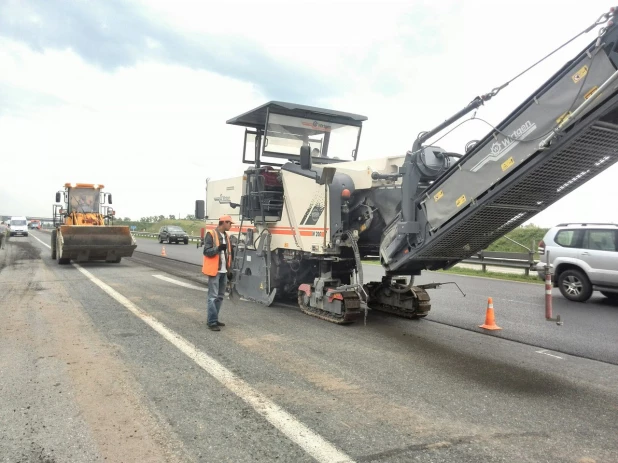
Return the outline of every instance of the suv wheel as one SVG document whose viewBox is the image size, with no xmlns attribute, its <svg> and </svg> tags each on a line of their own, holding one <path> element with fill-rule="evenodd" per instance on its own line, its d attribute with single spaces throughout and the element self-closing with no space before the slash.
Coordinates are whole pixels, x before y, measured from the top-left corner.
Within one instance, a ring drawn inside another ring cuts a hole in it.
<svg viewBox="0 0 618 463">
<path fill-rule="evenodd" d="M 588 278 L 582 271 L 574 269 L 568 269 L 561 273 L 558 280 L 558 285 L 561 293 L 566 299 L 577 302 L 585 302 L 592 296 L 592 286 Z"/>
</svg>

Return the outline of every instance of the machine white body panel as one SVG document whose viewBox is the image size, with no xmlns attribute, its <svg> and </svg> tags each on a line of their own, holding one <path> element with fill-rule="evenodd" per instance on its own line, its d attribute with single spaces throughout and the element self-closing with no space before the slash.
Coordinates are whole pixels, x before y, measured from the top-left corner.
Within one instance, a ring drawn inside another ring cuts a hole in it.
<svg viewBox="0 0 618 463">
<path fill-rule="evenodd" d="M 329 246 L 328 238 L 324 242 L 324 232 L 329 237 L 329 228 L 325 228 L 325 223 L 328 224 L 328 210 L 324 208 L 327 189 L 312 179 L 298 175 L 292 172 L 281 170 L 285 204 L 280 221 L 254 225 L 259 234 L 265 226 L 272 233 L 271 249 L 287 249 L 322 254 L 324 246 Z M 240 204 L 243 191 L 243 175 L 227 179 L 210 181 L 208 185 L 206 203 L 206 229 L 214 228 L 218 223 L 218 218 L 222 215 L 230 215 L 235 223 L 230 232 L 236 233 L 240 230 L 241 218 L 238 208 L 232 208 L 229 202 Z M 342 163 L 327 164 L 339 172 L 349 175 L 352 179 L 356 190 L 368 189 L 388 185 L 400 184 L 400 180 L 395 181 L 373 180 L 370 175 L 375 171 L 384 174 L 395 174 L 403 163 L 405 156 L 396 156 Z M 243 222 L 242 227 L 244 231 L 253 225 L 248 222 Z"/>
</svg>

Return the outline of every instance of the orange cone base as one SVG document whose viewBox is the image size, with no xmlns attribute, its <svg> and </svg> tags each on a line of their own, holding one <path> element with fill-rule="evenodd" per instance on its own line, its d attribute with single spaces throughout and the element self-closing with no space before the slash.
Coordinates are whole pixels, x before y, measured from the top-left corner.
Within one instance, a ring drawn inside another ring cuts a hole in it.
<svg viewBox="0 0 618 463">
<path fill-rule="evenodd" d="M 497 326 L 496 324 L 492 325 L 482 324 L 484 325 L 479 325 L 479 327 L 484 329 L 491 330 L 502 330 L 502 328 Z"/>
</svg>

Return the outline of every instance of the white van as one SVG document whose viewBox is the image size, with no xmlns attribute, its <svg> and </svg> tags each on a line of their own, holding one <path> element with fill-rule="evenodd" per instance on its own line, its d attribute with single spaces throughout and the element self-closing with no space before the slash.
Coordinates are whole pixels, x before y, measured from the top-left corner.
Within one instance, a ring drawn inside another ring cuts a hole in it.
<svg viewBox="0 0 618 463">
<path fill-rule="evenodd" d="M 26 217 L 11 217 L 9 223 L 10 231 L 9 229 L 10 236 L 14 236 L 19 235 L 28 236 L 28 222 Z"/>
</svg>

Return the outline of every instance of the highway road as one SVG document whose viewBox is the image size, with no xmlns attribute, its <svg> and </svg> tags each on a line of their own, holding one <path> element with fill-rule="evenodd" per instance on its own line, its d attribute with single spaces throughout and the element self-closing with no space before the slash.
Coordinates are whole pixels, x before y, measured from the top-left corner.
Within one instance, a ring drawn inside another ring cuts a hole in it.
<svg viewBox="0 0 618 463">
<path fill-rule="evenodd" d="M 595 292 L 593 298 L 584 304 L 569 301 L 562 296 L 557 288 L 553 289 L 553 312 L 561 316 L 562 326 L 545 320 L 545 290 L 544 285 L 447 274 L 436 272 L 426 272 L 415 279 L 415 283 L 422 284 L 437 282 L 454 282 L 458 285 L 448 284 L 429 292 L 432 300 L 432 309 L 426 320 L 532 345 L 552 351 L 556 354 L 565 353 L 611 363 L 618 364 L 618 304 Z M 153 239 L 137 238 L 139 252 L 159 256 L 164 246 L 167 259 L 202 265 L 202 248 L 197 248 L 196 244 L 160 244 Z M 503 330 L 490 332 L 477 327 L 484 323 L 488 297 L 492 297 L 497 324 Z M 366 264 L 363 269 L 364 281 L 380 281 L 384 273 L 380 265 Z M 410 327 L 416 326 L 415 321 L 407 321 Z M 374 317 L 372 312 L 369 322 Z"/>
<path fill-rule="evenodd" d="M 195 246 L 165 246 L 169 259 L 141 252 L 119 264 L 94 263 L 60 266 L 49 257 L 49 234 L 36 231 L 27 238 L 13 238 L 0 254 L 0 427 L 0 461 L 81 462 L 99 461 L 320 462 L 552 462 L 596 463 L 618 461 L 618 367 L 608 361 L 587 359 L 503 338 L 516 329 L 517 319 L 497 301 L 513 299 L 512 306 L 528 313 L 531 290 L 542 293 L 542 287 L 477 279 L 458 279 L 467 297 L 455 297 L 451 286 L 434 292 L 435 309 L 427 320 L 411 321 L 371 312 L 366 325 L 336 326 L 282 305 L 267 307 L 226 299 L 221 318 L 226 324 L 219 333 L 205 329 L 205 283 L 193 264 L 172 259 L 172 252 L 199 252 Z M 482 322 L 486 292 L 506 292 L 493 295 L 499 324 L 505 329 L 497 334 L 478 331 L 473 326 Z M 575 316 L 564 312 L 564 327 L 544 322 L 540 311 L 538 326 L 562 340 L 575 332 Z M 461 312 L 460 327 L 449 325 L 439 318 Z M 583 310 L 605 308 L 610 319 L 610 308 L 594 302 Z M 579 332 L 585 332 L 591 325 L 579 325 Z M 592 329 L 586 336 L 599 337 Z"/>
</svg>

